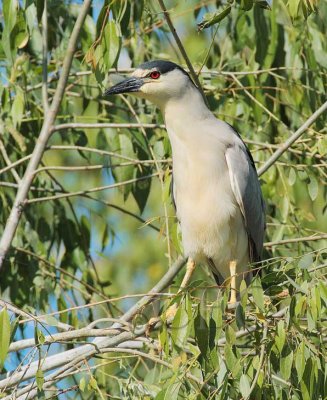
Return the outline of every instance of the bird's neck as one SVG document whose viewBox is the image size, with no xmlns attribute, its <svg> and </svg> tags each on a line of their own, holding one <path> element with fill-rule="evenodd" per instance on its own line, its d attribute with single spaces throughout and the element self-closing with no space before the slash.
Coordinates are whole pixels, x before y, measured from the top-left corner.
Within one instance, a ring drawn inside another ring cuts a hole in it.
<svg viewBox="0 0 327 400">
<path fill-rule="evenodd" d="M 176 135 L 180 136 L 181 140 L 186 134 L 189 138 L 190 130 L 194 132 L 198 123 L 201 127 L 201 123 L 205 120 L 213 117 L 213 115 L 206 105 L 199 90 L 192 86 L 187 89 L 183 94 L 177 98 L 172 98 L 160 107 L 164 117 L 169 136 L 171 136 L 172 132 Z"/>
</svg>

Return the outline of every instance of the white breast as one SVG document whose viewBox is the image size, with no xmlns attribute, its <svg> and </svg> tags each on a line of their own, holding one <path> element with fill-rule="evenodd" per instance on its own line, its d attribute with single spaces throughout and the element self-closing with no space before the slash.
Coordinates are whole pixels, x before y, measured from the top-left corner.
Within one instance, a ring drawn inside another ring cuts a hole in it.
<svg viewBox="0 0 327 400">
<path fill-rule="evenodd" d="M 219 136 L 219 131 L 206 133 L 202 138 L 195 126 L 190 126 L 186 121 L 184 126 L 178 128 L 178 133 L 167 124 L 167 128 L 172 147 L 173 161 L 174 197 L 182 232 L 182 237 L 185 254 L 196 259 L 212 258 L 224 278 L 229 277 L 229 262 L 234 259 L 247 263 L 247 236 L 244 226 L 243 219 L 231 187 L 229 174 L 224 152 L 226 148 L 224 142 L 227 138 L 223 135 Z"/>
</svg>

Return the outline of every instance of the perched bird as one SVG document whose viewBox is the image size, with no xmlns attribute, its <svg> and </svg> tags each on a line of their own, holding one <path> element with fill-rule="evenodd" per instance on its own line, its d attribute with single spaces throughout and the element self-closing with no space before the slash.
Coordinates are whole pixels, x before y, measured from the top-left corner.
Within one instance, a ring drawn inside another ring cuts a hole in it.
<svg viewBox="0 0 327 400">
<path fill-rule="evenodd" d="M 231 282 L 231 302 L 236 301 L 236 293 L 242 278 L 251 278 L 250 263 L 260 261 L 261 257 L 265 227 L 264 203 L 258 178 L 252 156 L 238 133 L 228 124 L 216 118 L 208 108 L 199 90 L 195 85 L 186 71 L 173 62 L 159 60 L 145 63 L 136 68 L 131 77 L 113 86 L 105 92 L 104 96 L 123 93 L 129 93 L 148 100 L 158 106 L 163 114 L 172 149 L 173 169 L 173 199 L 180 224 L 185 255 L 189 257 L 188 268 L 190 272 L 194 268 L 195 262 L 207 262 L 211 269 L 218 284 L 222 284 L 226 280 Z"/>
</svg>

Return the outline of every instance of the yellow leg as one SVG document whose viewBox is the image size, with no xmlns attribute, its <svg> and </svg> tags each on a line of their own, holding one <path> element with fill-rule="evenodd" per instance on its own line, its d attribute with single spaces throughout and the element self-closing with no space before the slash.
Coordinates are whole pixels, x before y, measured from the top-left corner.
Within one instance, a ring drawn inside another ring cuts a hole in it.
<svg viewBox="0 0 327 400">
<path fill-rule="evenodd" d="M 191 258 L 189 258 L 186 267 L 186 272 L 183 279 L 180 287 L 178 291 L 178 293 L 184 289 L 187 285 L 194 271 L 195 267 L 195 261 Z"/>
<path fill-rule="evenodd" d="M 235 260 L 231 261 L 229 265 L 230 271 L 231 280 L 230 281 L 230 298 L 229 303 L 231 304 L 235 304 L 236 302 L 236 268 L 237 264 Z"/>
<path fill-rule="evenodd" d="M 189 258 L 186 267 L 186 271 L 179 289 L 178 292 L 179 293 L 185 288 L 190 280 L 195 268 L 195 261 L 191 258 Z M 174 317 L 177 311 L 177 304 L 175 303 L 167 309 L 166 313 L 166 317 L 167 321 L 171 321 Z"/>
<path fill-rule="evenodd" d="M 195 261 L 191 258 L 189 258 L 186 267 L 186 271 L 179 289 L 178 288 L 178 293 L 180 293 L 187 285 L 190 280 L 195 268 Z M 177 309 L 177 304 L 175 303 L 167 309 L 165 314 L 166 320 L 166 321 L 171 322 L 175 315 L 176 315 Z M 146 334 L 148 334 L 152 328 L 156 323 L 160 321 L 160 317 L 155 317 L 150 319 L 148 323 L 148 327 L 146 331 Z"/>
</svg>

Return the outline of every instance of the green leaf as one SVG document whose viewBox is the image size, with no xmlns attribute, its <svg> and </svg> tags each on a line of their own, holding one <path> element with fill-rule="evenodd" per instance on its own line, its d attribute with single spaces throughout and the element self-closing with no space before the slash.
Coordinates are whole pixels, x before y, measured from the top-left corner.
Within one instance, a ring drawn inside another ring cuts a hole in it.
<svg viewBox="0 0 327 400">
<path fill-rule="evenodd" d="M 248 294 L 247 285 L 244 279 L 242 279 L 240 286 L 240 292 L 241 304 L 244 310 L 245 306 L 246 308 L 248 298 Z"/>
<path fill-rule="evenodd" d="M 145 207 L 150 191 L 152 179 L 148 178 L 149 179 L 144 179 L 136 181 L 132 186 L 132 192 L 133 196 L 136 201 L 140 211 L 142 213 Z M 136 178 L 141 178 L 144 176 L 149 175 L 150 171 L 149 168 L 143 168 L 143 172 L 138 169 L 136 174 Z"/>
<path fill-rule="evenodd" d="M 311 254 L 306 254 L 299 260 L 298 265 L 298 267 L 302 269 L 308 269 L 313 263 L 313 258 Z"/>
<path fill-rule="evenodd" d="M 245 325 L 245 313 L 241 303 L 239 303 L 236 309 L 236 313 L 235 311 L 236 317 L 236 322 L 237 326 L 239 329 L 243 329 Z"/>
<path fill-rule="evenodd" d="M 17 89 L 15 97 L 13 103 L 11 111 L 11 114 L 13 122 L 14 128 L 17 128 L 21 123 L 22 118 L 24 113 L 25 104 L 23 91 L 19 89 Z"/>
<path fill-rule="evenodd" d="M 19 10 L 17 18 L 17 22 L 15 25 L 11 35 L 14 39 L 15 47 L 19 49 L 25 47 L 27 43 L 29 38 L 29 34 L 28 32 L 26 23 L 22 10 Z"/>
<path fill-rule="evenodd" d="M 200 31 L 220 22 L 231 12 L 231 6 L 229 5 L 223 10 L 214 14 L 213 16 L 211 15 L 206 17 L 202 22 L 197 25 L 198 26 L 198 30 Z"/>
<path fill-rule="evenodd" d="M 240 366 L 240 361 L 235 355 L 230 344 L 226 342 L 225 346 L 224 347 L 224 351 L 226 364 L 228 368 L 231 372 L 235 379 L 240 371 L 241 365 Z"/>
<path fill-rule="evenodd" d="M 10 327 L 10 320 L 9 315 L 6 308 L 3 308 L 1 312 L 0 313 L 0 369 L 3 367 L 8 351 L 10 343 L 11 330 Z"/>
<path fill-rule="evenodd" d="M 183 383 L 178 381 L 171 384 L 166 388 L 160 391 L 155 398 L 155 400 L 176 400 L 178 399 L 178 395 L 182 384 Z"/>
<path fill-rule="evenodd" d="M 44 318 L 44 319 L 47 324 L 47 325 L 52 326 L 58 326 L 58 321 L 55 317 L 50 315 L 46 315 Z"/>
<path fill-rule="evenodd" d="M 282 351 L 285 343 L 286 337 L 284 321 L 279 321 L 277 325 L 277 333 L 275 337 L 275 344 L 280 354 Z"/>
<path fill-rule="evenodd" d="M 79 384 L 79 388 L 83 393 L 84 391 L 86 386 L 86 382 L 84 377 L 83 376 L 80 380 Z"/>
<path fill-rule="evenodd" d="M 242 374 L 240 380 L 240 385 L 239 383 L 240 391 L 241 393 L 244 398 L 246 398 L 249 396 L 250 392 L 250 382 L 248 376 L 244 374 Z"/>
<path fill-rule="evenodd" d="M 297 373 L 298 378 L 298 382 L 299 382 L 303 379 L 302 378 L 305 368 L 306 364 L 305 353 L 305 346 L 304 341 L 301 341 L 295 353 L 295 365 Z"/>
<path fill-rule="evenodd" d="M 311 199 L 313 201 L 317 198 L 318 192 L 318 184 L 317 180 L 313 175 L 312 177 L 311 175 L 310 180 L 308 187 L 308 191 Z"/>
<path fill-rule="evenodd" d="M 36 338 L 35 343 L 38 345 L 39 344 L 43 345 L 45 341 L 45 337 L 42 331 L 36 328 L 35 335 L 35 340 Z"/>
<path fill-rule="evenodd" d="M 280 362 L 280 369 L 282 377 L 287 381 L 288 381 L 291 375 L 291 372 L 293 360 L 293 351 L 288 351 L 284 356 L 284 351 L 281 355 Z"/>
<path fill-rule="evenodd" d="M 225 332 L 226 336 L 226 340 L 231 346 L 235 344 L 236 340 L 236 337 L 234 329 L 229 325 L 227 325 Z"/>
<path fill-rule="evenodd" d="M 191 302 L 187 294 L 185 298 L 179 305 L 177 311 L 174 318 L 172 322 L 172 338 L 174 342 L 178 347 L 182 348 L 186 342 L 188 335 L 190 326 L 191 316 L 192 311 L 191 308 Z"/>
<path fill-rule="evenodd" d="M 106 25 L 104 31 L 104 36 L 103 57 L 104 64 L 108 69 L 113 67 L 116 63 L 119 54 L 121 43 L 121 37 L 118 25 L 113 21 L 109 21 Z"/>
<path fill-rule="evenodd" d="M 39 391 L 42 391 L 43 386 L 44 382 L 44 375 L 42 370 L 40 369 L 38 369 L 35 376 L 37 387 Z"/>
<path fill-rule="evenodd" d="M 241 0 L 241 3 L 240 8 L 246 11 L 250 10 L 253 6 L 253 0 Z"/>
<path fill-rule="evenodd" d="M 10 34 L 11 30 L 12 31 L 15 25 L 17 17 L 18 1 L 16 0 L 3 0 L 3 6 L 2 6 L 4 21 L 6 28 Z"/>
<path fill-rule="evenodd" d="M 95 380 L 94 376 L 91 376 L 89 383 L 90 388 L 91 388 L 96 390 L 98 387 L 98 385 L 96 379 Z"/>
<path fill-rule="evenodd" d="M 255 305 L 259 308 L 260 312 L 264 310 L 264 294 L 259 276 L 256 276 L 252 282 L 251 284 L 252 292 L 252 293 L 254 300 Z"/>
<path fill-rule="evenodd" d="M 201 308 L 201 304 L 198 305 L 198 310 L 197 315 L 194 321 L 194 327 L 197 344 L 200 350 L 202 355 L 205 357 L 207 356 L 208 347 L 209 343 L 209 329 L 208 324 L 205 317 L 205 311 Z"/>
<path fill-rule="evenodd" d="M 91 228 L 89 218 L 83 215 L 81 218 L 80 224 L 81 228 L 81 234 L 83 242 L 83 250 L 84 248 L 87 252 L 88 251 L 90 244 L 90 239 L 91 235 L 90 230 Z"/>
<path fill-rule="evenodd" d="M 295 168 L 290 168 L 288 179 L 289 184 L 292 186 L 294 185 L 296 181 L 296 177 L 297 177 Z"/>
</svg>

